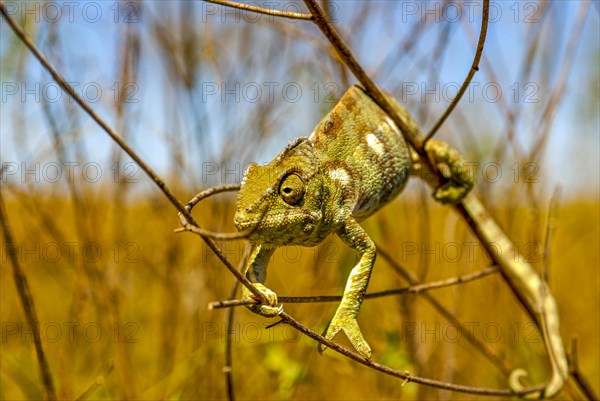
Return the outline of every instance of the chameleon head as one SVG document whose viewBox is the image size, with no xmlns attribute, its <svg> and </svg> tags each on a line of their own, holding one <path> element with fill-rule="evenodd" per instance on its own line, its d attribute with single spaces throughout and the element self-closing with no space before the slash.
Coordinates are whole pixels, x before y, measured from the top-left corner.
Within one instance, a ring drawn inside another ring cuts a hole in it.
<svg viewBox="0 0 600 401">
<path fill-rule="evenodd" d="M 312 143 L 307 138 L 303 137 L 292 142 L 269 164 L 262 166 L 252 163 L 246 170 L 237 199 L 234 222 L 239 231 L 250 230 L 250 240 L 257 241 L 266 245 L 307 245 L 315 242 L 315 232 L 322 222 L 323 182 L 320 172 L 320 164 Z"/>
</svg>

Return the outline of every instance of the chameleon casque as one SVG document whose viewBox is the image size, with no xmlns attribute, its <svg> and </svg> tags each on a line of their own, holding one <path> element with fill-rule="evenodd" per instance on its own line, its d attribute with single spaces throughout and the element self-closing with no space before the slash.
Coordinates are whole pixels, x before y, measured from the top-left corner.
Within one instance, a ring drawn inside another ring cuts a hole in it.
<svg viewBox="0 0 600 401">
<path fill-rule="evenodd" d="M 351 248 L 358 252 L 360 259 L 349 275 L 342 300 L 325 333 L 325 338 L 332 339 L 343 330 L 356 350 L 366 358 L 370 358 L 371 350 L 364 338 L 357 322 L 358 312 L 367 288 L 376 254 L 375 244 L 358 223 L 392 200 L 403 190 L 410 174 L 417 170 L 418 166 L 401 132 L 385 112 L 358 86 L 352 86 L 308 137 L 300 137 L 292 142 L 269 164 L 262 166 L 251 164 L 246 170 L 237 199 L 234 222 L 238 230 L 250 230 L 249 240 L 254 244 L 246 265 L 246 275 L 256 288 L 264 294 L 269 304 L 252 304 L 247 307 L 257 314 L 269 317 L 276 316 L 282 309 L 277 304 L 277 295 L 262 284 L 266 279 L 268 261 L 276 247 L 290 245 L 314 246 L 334 232 Z M 434 192 L 434 197 L 441 202 L 457 202 L 467 194 L 473 184 L 469 176 L 456 167 L 462 160 L 461 156 L 445 142 L 431 140 L 426 143 L 425 149 L 432 164 L 445 165 L 448 181 Z M 392 97 L 387 97 L 411 128 L 417 126 L 406 110 Z M 253 295 L 244 287 L 243 298 L 253 300 Z"/>
</svg>

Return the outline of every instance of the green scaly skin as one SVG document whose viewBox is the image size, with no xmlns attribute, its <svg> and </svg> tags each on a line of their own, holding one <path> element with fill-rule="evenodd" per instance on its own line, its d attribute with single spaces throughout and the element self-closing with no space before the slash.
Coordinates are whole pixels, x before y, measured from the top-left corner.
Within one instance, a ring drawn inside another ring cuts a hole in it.
<svg viewBox="0 0 600 401">
<path fill-rule="evenodd" d="M 336 233 L 348 246 L 358 252 L 360 260 L 350 273 L 341 302 L 325 333 L 325 338 L 332 339 L 341 331 L 345 333 L 357 351 L 366 358 L 371 358 L 371 349 L 362 334 L 357 321 L 360 306 L 366 292 L 376 254 L 375 244 L 358 223 L 371 215 L 393 199 L 403 190 L 410 174 L 418 170 L 418 165 L 413 165 L 411 151 L 401 132 L 385 112 L 357 85 L 347 91 L 333 109 L 317 126 L 309 138 L 301 137 L 292 142 L 271 162 L 263 167 L 252 163 L 245 173 L 237 200 L 237 209 L 234 220 L 238 230 L 251 230 L 250 239 L 254 246 L 246 267 L 247 278 L 267 297 L 268 304 L 254 304 L 247 307 L 255 313 L 269 317 L 277 316 L 282 309 L 277 303 L 277 295 L 264 286 L 269 258 L 276 247 L 290 245 L 315 246 L 332 233 Z M 472 179 L 459 168 L 463 161 L 459 153 L 444 142 L 432 140 L 427 142 L 426 151 L 432 164 L 445 166 L 442 170 L 448 181 L 434 192 L 434 198 L 445 203 L 459 202 L 473 186 Z M 416 129 L 417 125 L 404 108 L 392 98 L 388 97 L 409 127 Z M 244 287 L 243 299 L 254 299 L 253 295 Z"/>
</svg>

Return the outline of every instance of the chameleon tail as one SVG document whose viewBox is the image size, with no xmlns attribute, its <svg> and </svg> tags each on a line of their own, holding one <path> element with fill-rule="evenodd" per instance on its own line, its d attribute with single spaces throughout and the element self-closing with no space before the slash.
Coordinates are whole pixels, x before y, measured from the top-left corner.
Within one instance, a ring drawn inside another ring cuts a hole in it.
<svg viewBox="0 0 600 401">
<path fill-rule="evenodd" d="M 543 391 L 527 394 L 524 398 L 543 398 L 555 396 L 562 388 L 568 375 L 568 365 L 560 332 L 558 312 L 555 301 L 547 285 L 527 262 L 521 257 L 512 259 L 507 252 L 502 252 L 498 259 L 499 266 L 503 274 L 513 289 L 525 303 L 528 309 L 536 320 L 541 330 L 552 370 L 552 376 Z M 509 249 L 512 244 L 496 224 L 476 197 L 471 194 L 462 201 L 463 206 L 476 224 L 479 234 L 489 242 L 495 242 L 502 250 Z M 517 369 L 510 374 L 509 385 L 515 391 L 525 390 L 519 380 L 528 374 L 522 369 Z"/>
<path fill-rule="evenodd" d="M 552 369 L 552 375 L 548 383 L 543 391 L 527 394 L 524 398 L 529 399 L 550 398 L 557 394 L 563 386 L 566 380 L 568 373 L 568 367 L 565 354 L 564 354 L 561 337 L 556 334 L 559 330 L 559 323 L 555 300 L 550 294 L 546 284 L 536 274 L 536 278 L 540 283 L 541 312 L 540 317 L 542 330 L 547 353 L 549 357 Z M 521 391 L 525 389 L 521 384 L 520 379 L 527 376 L 527 372 L 523 369 L 516 369 L 509 375 L 509 384 L 512 390 Z"/>
</svg>

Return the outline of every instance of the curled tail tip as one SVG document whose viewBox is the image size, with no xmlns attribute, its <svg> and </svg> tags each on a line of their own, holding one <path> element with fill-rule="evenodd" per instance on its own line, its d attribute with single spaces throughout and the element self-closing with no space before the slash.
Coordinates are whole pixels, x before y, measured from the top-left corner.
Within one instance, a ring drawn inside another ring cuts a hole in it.
<svg viewBox="0 0 600 401">
<path fill-rule="evenodd" d="M 521 383 L 521 379 L 528 376 L 528 372 L 521 368 L 513 370 L 510 374 L 509 379 L 509 386 L 513 392 L 523 392 L 526 388 Z M 539 399 L 544 396 L 543 392 L 539 391 L 535 392 L 521 395 L 522 398 L 527 399 Z"/>
<path fill-rule="evenodd" d="M 545 399 L 554 397 L 561 389 L 565 381 L 559 377 L 559 379 L 553 378 L 543 390 L 533 392 L 521 395 L 521 398 L 528 399 Z M 527 377 L 528 373 L 523 369 L 519 368 L 512 371 L 509 376 L 509 386 L 513 392 L 522 392 L 527 389 L 521 383 L 521 379 Z"/>
<path fill-rule="evenodd" d="M 510 388 L 514 390 L 515 391 L 522 391 L 524 388 L 522 384 L 521 383 L 520 379 L 528 376 L 528 374 L 524 369 L 520 368 L 513 370 L 510 374 L 509 378 L 509 382 Z"/>
</svg>

